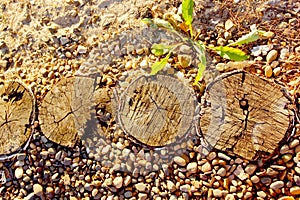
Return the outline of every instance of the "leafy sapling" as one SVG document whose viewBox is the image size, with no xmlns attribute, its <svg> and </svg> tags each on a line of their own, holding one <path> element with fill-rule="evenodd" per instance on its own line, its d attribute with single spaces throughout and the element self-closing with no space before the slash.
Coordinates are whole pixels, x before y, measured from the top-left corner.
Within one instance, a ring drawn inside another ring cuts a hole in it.
<svg viewBox="0 0 300 200">
<path fill-rule="evenodd" d="M 232 46 L 239 46 L 253 42 L 265 37 L 270 37 L 268 36 L 272 33 L 259 30 L 254 30 L 238 39 L 238 40 L 226 46 L 215 46 L 217 47 L 206 46 L 202 41 L 198 40 L 194 36 L 192 24 L 193 20 L 193 14 L 194 0 L 182 0 L 182 11 L 183 25 L 178 27 L 187 27 L 190 33 L 190 36 L 183 36 L 179 31 L 177 26 L 170 22 L 163 19 L 156 18 L 150 19 L 147 18 L 143 19 L 143 22 L 151 26 L 155 27 L 164 28 L 172 32 L 178 36 L 182 39 L 182 43 L 172 45 L 158 44 L 153 44 L 151 48 L 151 52 L 156 56 L 165 56 L 160 60 L 153 64 L 151 68 L 151 75 L 155 75 L 166 66 L 171 55 L 174 50 L 181 45 L 187 42 L 192 44 L 193 49 L 197 52 L 197 56 L 199 61 L 197 74 L 195 79 L 194 84 L 198 84 L 201 79 L 204 72 L 206 68 L 206 57 L 205 53 L 207 48 L 212 50 L 219 54 L 223 58 L 235 61 L 241 61 L 249 59 L 249 55 L 248 55 L 243 51 Z"/>
</svg>

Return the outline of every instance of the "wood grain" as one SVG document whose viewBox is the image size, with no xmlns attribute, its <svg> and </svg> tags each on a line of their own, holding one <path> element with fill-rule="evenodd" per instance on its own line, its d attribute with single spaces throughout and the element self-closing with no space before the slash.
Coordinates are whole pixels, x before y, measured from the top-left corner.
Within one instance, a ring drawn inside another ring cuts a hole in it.
<svg viewBox="0 0 300 200">
<path fill-rule="evenodd" d="M 15 81 L 11 81 L 3 82 L 1 80 L 0 85 L 0 155 L 10 154 L 18 150 L 29 138 L 32 132 L 31 127 L 34 119 L 35 107 L 35 102 L 34 97 L 32 93 L 26 86 L 19 82 Z"/>
<path fill-rule="evenodd" d="M 94 99 L 95 79 L 87 77 L 71 77 L 63 79 L 54 86 L 46 95 L 42 102 L 40 107 L 39 114 L 40 126 L 43 133 L 47 138 L 59 144 L 64 146 L 73 147 L 78 139 L 84 134 L 86 127 L 87 121 L 90 120 L 92 112 L 95 112 L 94 105 Z"/>
<path fill-rule="evenodd" d="M 253 159 L 258 151 L 273 153 L 285 136 L 290 124 L 290 116 L 292 113 L 286 108 L 290 102 L 285 96 L 279 87 L 275 87 L 274 85 L 267 81 L 249 73 L 242 71 L 236 71 L 231 73 L 224 75 L 217 79 L 208 86 L 205 95 L 202 100 L 203 105 L 201 110 L 200 125 L 201 131 L 204 137 L 211 146 L 217 149 L 234 153 L 249 160 Z"/>
<path fill-rule="evenodd" d="M 142 76 L 133 81 L 120 97 L 120 104 L 118 112 L 118 116 L 121 126 L 125 132 L 132 136 L 139 141 L 150 146 L 163 146 L 174 142 L 178 136 L 178 138 L 183 137 L 191 128 L 195 112 L 195 99 L 192 90 L 176 79 L 169 76 L 159 75 L 154 76 Z"/>
</svg>

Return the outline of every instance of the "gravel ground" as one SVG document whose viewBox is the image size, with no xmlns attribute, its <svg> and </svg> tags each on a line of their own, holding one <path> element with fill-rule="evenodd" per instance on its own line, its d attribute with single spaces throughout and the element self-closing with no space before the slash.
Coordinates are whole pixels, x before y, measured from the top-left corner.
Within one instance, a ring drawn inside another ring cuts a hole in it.
<svg viewBox="0 0 300 200">
<path fill-rule="evenodd" d="M 278 199 L 285 200 L 300 198 L 300 157 L 299 124 L 295 125 L 295 134 L 279 147 L 272 157 L 251 161 L 213 149 L 209 150 L 202 145 L 201 140 L 195 133 L 191 133 L 185 140 L 176 142 L 168 148 L 151 150 L 131 139 L 113 124 L 105 130 L 108 135 L 102 135 L 76 143 L 74 147 L 67 148 L 49 141 L 41 131 L 37 118 L 34 124 L 35 130 L 27 148 L 13 157 L 0 163 L 0 199 L 145 199 Z M 39 108 L 44 97 L 55 84 L 64 77 L 70 77 L 76 74 L 90 74 L 96 72 L 101 72 L 100 84 L 107 88 L 119 87 L 124 89 L 131 79 L 142 73 L 147 73 L 151 64 L 155 62 L 155 58 L 147 53 L 148 45 L 156 41 L 140 19 L 147 17 L 166 17 L 170 14 L 180 13 L 180 1 L 174 0 L 155 1 L 123 0 L 102 1 L 68 0 L 21 1 L 3 0 L 0 4 L 0 80 L 18 80 L 24 82 L 33 92 Z M 193 24 L 201 39 L 208 45 L 226 44 L 246 33 L 254 26 L 260 29 L 275 33 L 272 37 L 242 47 L 251 55 L 250 60 L 236 66 L 212 52 L 207 53 L 209 71 L 205 75 L 206 82 L 217 74 L 233 69 L 242 68 L 286 87 L 291 95 L 295 97 L 296 105 L 300 104 L 300 34 L 300 4 L 297 0 L 285 1 L 244 1 L 240 0 L 228 1 L 204 1 L 195 1 L 195 14 Z M 191 86 L 196 72 L 194 68 L 178 69 L 177 76 Z M 162 34 L 161 40 L 173 42 L 177 40 L 172 35 Z M 201 89 L 194 87 L 197 98 L 202 97 Z M 175 63 L 177 59 L 169 61 Z"/>
</svg>

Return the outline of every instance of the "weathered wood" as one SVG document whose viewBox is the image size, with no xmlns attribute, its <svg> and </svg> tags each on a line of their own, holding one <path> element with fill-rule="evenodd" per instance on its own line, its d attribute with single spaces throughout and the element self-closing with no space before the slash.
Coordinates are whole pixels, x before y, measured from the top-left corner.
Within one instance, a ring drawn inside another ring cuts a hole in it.
<svg viewBox="0 0 300 200">
<path fill-rule="evenodd" d="M 118 119 L 124 131 L 139 141 L 150 146 L 163 146 L 171 143 L 175 141 L 177 137 L 179 138 L 183 136 L 191 129 L 193 122 L 196 102 L 192 90 L 176 79 L 169 76 L 159 75 L 154 76 L 141 76 L 132 82 L 120 97 L 120 103 L 118 113 Z"/>
<path fill-rule="evenodd" d="M 206 92 L 202 100 L 203 105 L 201 110 L 200 125 L 201 131 L 204 137 L 211 146 L 220 150 L 232 152 L 249 160 L 253 159 L 258 151 L 273 153 L 285 136 L 290 125 L 290 118 L 292 114 L 287 108 L 287 105 L 291 103 L 280 88 L 263 79 L 249 73 L 242 71 L 236 71 L 228 74 L 224 74 L 208 85 Z"/>
<path fill-rule="evenodd" d="M 28 140 L 31 134 L 31 126 L 33 122 L 34 118 L 35 108 L 35 102 L 34 97 L 32 93 L 26 86 L 21 83 L 16 81 L 1 82 L 1 80 L 0 85 L 0 155 L 4 157 L 8 154 L 10 154 L 18 150 Z"/>
<path fill-rule="evenodd" d="M 95 79 L 87 77 L 72 77 L 63 79 L 54 86 L 46 95 L 41 104 L 39 114 L 40 126 L 43 133 L 47 138 L 59 144 L 64 146 L 73 147 L 78 139 L 83 135 L 86 127 L 87 122 L 91 117 L 91 113 L 95 111 L 94 103 L 94 99 Z"/>
</svg>

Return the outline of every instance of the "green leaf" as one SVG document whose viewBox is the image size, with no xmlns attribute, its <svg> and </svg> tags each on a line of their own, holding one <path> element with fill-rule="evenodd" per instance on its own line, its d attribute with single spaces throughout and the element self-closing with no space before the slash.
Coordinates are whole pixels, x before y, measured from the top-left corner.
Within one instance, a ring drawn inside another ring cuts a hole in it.
<svg viewBox="0 0 300 200">
<path fill-rule="evenodd" d="M 175 47 L 172 45 L 157 44 L 153 44 L 151 48 L 151 53 L 155 55 L 156 56 L 161 56 L 167 53 L 173 48 Z"/>
<path fill-rule="evenodd" d="M 182 15 L 185 22 L 185 24 L 189 26 L 190 32 L 191 37 L 193 37 L 192 25 L 193 17 L 193 11 L 194 1 L 192 0 L 183 0 L 182 5 Z"/>
<path fill-rule="evenodd" d="M 205 72 L 206 66 L 201 63 L 199 63 L 198 66 L 198 71 L 195 79 L 194 84 L 197 84 L 199 82 L 203 75 L 204 70 Z"/>
<path fill-rule="evenodd" d="M 192 24 L 193 18 L 193 11 L 194 1 L 192 0 L 183 0 L 182 5 L 182 15 L 184 20 L 186 24 L 186 25 L 190 26 Z"/>
<path fill-rule="evenodd" d="M 171 24 L 167 21 L 162 19 L 156 18 L 151 19 L 149 18 L 146 18 L 142 19 L 142 23 L 143 21 L 144 23 L 151 26 L 158 27 L 166 28 L 170 30 L 175 30 Z"/>
<path fill-rule="evenodd" d="M 248 59 L 249 57 L 246 53 L 239 49 L 226 46 L 220 46 L 216 47 L 211 47 L 209 48 L 217 52 L 218 54 L 224 58 L 236 61 L 242 61 Z"/>
<path fill-rule="evenodd" d="M 151 71 L 150 75 L 154 75 L 156 74 L 165 67 L 168 62 L 169 56 L 170 58 L 171 53 L 169 52 L 166 57 L 155 63 L 150 67 L 152 68 Z"/>
<path fill-rule="evenodd" d="M 247 43 L 253 42 L 261 38 L 260 37 L 259 31 L 255 30 L 254 30 L 238 39 L 237 41 L 228 45 L 229 46 L 239 46 L 245 44 L 249 44 Z"/>
<path fill-rule="evenodd" d="M 201 63 L 205 66 L 206 66 L 206 57 L 205 52 L 206 54 L 206 48 L 203 42 L 201 41 L 195 41 L 194 44 L 195 42 L 197 49 L 196 47 L 197 54 L 198 52 L 198 57 Z"/>
</svg>

